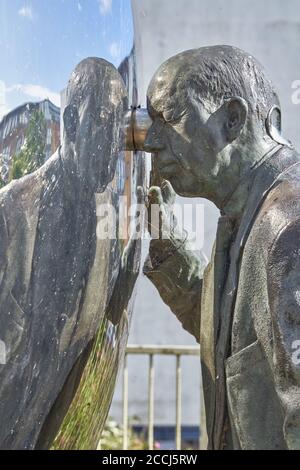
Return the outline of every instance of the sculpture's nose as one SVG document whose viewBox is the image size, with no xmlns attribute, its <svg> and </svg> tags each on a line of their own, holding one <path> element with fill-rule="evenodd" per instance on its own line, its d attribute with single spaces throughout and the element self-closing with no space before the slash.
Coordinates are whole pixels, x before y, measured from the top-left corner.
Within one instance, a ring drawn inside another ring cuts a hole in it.
<svg viewBox="0 0 300 470">
<path fill-rule="evenodd" d="M 161 138 L 161 130 L 160 125 L 158 122 L 154 121 L 148 131 L 143 150 L 150 153 L 154 153 L 159 151 L 163 149 L 164 148 L 164 144 Z"/>
</svg>

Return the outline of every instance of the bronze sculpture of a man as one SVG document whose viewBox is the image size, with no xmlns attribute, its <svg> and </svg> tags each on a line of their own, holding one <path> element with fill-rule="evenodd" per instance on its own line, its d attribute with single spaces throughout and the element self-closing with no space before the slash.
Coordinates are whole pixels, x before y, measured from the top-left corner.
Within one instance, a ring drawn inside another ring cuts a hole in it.
<svg viewBox="0 0 300 470">
<path fill-rule="evenodd" d="M 185 328 L 200 342 L 209 449 L 300 449 L 300 362 L 295 354 L 300 335 L 300 157 L 290 144 L 281 137 L 279 99 L 259 63 L 249 54 L 231 46 L 214 46 L 183 52 L 165 62 L 156 73 L 148 89 L 148 109 L 153 121 L 144 149 L 156 154 L 157 169 L 164 181 L 162 188 L 154 187 L 149 191 L 150 202 L 160 204 L 163 214 L 169 213 L 173 187 L 177 194 L 188 197 L 204 197 L 214 202 L 221 212 L 211 261 L 205 268 L 175 228 L 170 239 L 152 239 L 144 271 Z"/>
</svg>

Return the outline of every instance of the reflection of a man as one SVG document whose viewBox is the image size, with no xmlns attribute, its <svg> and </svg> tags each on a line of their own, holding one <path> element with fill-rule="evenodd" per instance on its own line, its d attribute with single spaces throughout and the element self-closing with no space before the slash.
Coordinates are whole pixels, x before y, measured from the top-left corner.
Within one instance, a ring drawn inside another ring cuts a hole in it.
<svg viewBox="0 0 300 470">
<path fill-rule="evenodd" d="M 104 191 L 114 175 L 120 138 L 119 131 L 124 110 L 127 104 L 125 87 L 116 70 L 107 61 L 91 58 L 81 62 L 72 74 L 67 90 L 66 107 L 64 113 L 64 133 L 62 146 L 45 165 L 36 172 L 10 184 L 0 191 L 0 330 L 7 349 L 7 364 L 1 365 L 0 398 L 0 447 L 12 449 L 48 447 L 71 401 L 90 351 L 91 345 L 105 307 L 107 281 L 101 285 L 97 276 L 100 272 L 103 279 L 108 275 L 108 268 L 101 258 L 101 249 L 96 239 L 96 214 L 95 193 Z M 90 288 L 96 284 L 97 290 Z"/>
</svg>

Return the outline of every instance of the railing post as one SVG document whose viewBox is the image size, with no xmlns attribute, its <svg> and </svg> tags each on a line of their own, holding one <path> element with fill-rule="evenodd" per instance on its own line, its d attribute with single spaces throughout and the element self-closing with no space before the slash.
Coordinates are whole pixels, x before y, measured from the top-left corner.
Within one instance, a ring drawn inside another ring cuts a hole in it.
<svg viewBox="0 0 300 470">
<path fill-rule="evenodd" d="M 154 446 L 154 365 L 153 354 L 149 354 L 149 366 L 148 399 L 148 446 L 149 450 L 153 450 Z"/>
<path fill-rule="evenodd" d="M 181 356 L 178 354 L 176 357 L 176 448 L 177 450 L 181 450 L 181 412 L 182 408 L 181 397 L 182 392 L 181 387 Z"/>
<path fill-rule="evenodd" d="M 124 366 L 123 391 L 123 426 L 124 430 L 123 445 L 123 449 L 128 449 L 128 378 L 127 357 L 129 354 L 142 355 L 149 355 L 148 386 L 148 449 L 153 451 L 154 445 L 154 380 L 155 376 L 154 365 L 154 355 L 176 355 L 176 429 L 175 433 L 176 445 L 177 450 L 181 450 L 182 440 L 182 387 L 181 364 L 181 356 L 200 356 L 200 350 L 198 346 L 158 345 L 128 345 L 126 349 L 126 354 Z M 201 412 L 201 444 L 200 448 L 206 447 L 207 438 L 206 434 L 204 406 L 202 404 L 200 412 Z M 200 394 L 200 399 L 202 400 L 203 392 L 201 389 Z"/>
<path fill-rule="evenodd" d="M 124 360 L 123 381 L 123 450 L 127 450 L 128 448 L 128 371 L 127 354 L 125 354 Z"/>
</svg>

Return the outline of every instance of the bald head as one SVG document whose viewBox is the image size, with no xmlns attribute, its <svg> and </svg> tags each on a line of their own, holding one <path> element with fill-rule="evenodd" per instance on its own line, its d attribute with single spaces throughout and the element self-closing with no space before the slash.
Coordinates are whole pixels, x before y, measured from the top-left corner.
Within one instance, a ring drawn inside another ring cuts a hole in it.
<svg viewBox="0 0 300 470">
<path fill-rule="evenodd" d="M 189 98 L 199 102 L 211 113 L 220 107 L 226 99 L 236 96 L 243 98 L 247 103 L 250 113 L 258 119 L 264 129 L 268 112 L 273 105 L 279 105 L 279 101 L 275 90 L 271 82 L 266 76 L 263 68 L 253 56 L 237 48 L 230 46 L 210 46 L 186 51 L 172 57 L 162 64 L 154 76 L 148 89 L 148 102 L 149 108 L 159 112 L 164 108 L 167 115 L 169 108 L 172 113 L 175 107 L 177 114 L 183 112 L 186 105 L 186 99 Z"/>
</svg>

